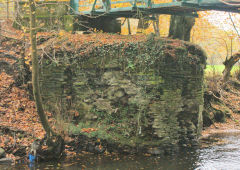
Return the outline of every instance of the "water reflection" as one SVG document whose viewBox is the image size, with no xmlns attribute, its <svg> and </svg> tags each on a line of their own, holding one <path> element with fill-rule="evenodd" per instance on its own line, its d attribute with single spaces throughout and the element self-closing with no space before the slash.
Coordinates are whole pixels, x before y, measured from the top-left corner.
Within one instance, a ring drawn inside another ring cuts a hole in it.
<svg viewBox="0 0 240 170">
<path fill-rule="evenodd" d="M 216 137 L 218 137 L 227 140 L 228 142 L 227 144 L 214 146 L 210 147 L 211 148 L 200 149 L 197 151 L 199 155 L 198 160 L 196 164 L 196 169 L 199 170 L 239 170 L 240 168 L 240 134 L 231 134 L 227 135 L 221 134 Z"/>
<path fill-rule="evenodd" d="M 211 146 L 211 147 L 192 150 L 185 150 L 181 151 L 177 154 L 172 156 L 163 157 L 153 156 L 121 156 L 117 155 L 113 156 L 89 155 L 82 155 L 76 160 L 72 162 L 62 162 L 58 163 L 54 162 L 52 163 L 36 164 L 32 169 L 52 169 L 75 170 L 81 169 L 94 170 L 138 170 L 142 169 L 151 170 L 202 170 L 240 170 L 240 134 L 232 134 L 230 135 L 218 135 L 217 137 L 221 139 L 229 141 L 227 144 Z M 19 164 L 14 166 L 0 165 L 1 170 L 7 169 L 16 170 L 25 169 L 29 169 L 28 165 Z"/>
</svg>

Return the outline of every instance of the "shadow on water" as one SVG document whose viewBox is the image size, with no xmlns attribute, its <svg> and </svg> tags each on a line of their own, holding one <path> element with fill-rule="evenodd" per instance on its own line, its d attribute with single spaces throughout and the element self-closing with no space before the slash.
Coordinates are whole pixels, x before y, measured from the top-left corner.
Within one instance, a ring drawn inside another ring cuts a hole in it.
<svg viewBox="0 0 240 170">
<path fill-rule="evenodd" d="M 200 170 L 236 170 L 240 169 L 240 134 L 220 134 L 213 136 L 216 138 L 227 141 L 227 143 L 220 145 L 214 145 L 209 147 L 196 149 L 192 150 L 181 150 L 178 154 L 170 156 L 163 157 L 153 156 L 132 156 L 116 155 L 112 156 L 94 155 L 89 154 L 85 155 L 81 155 L 77 160 L 70 162 L 60 162 L 58 163 L 54 162 L 42 163 L 34 165 L 32 168 L 25 164 L 17 164 L 13 166 L 0 165 L 0 170 L 9 169 L 14 170 L 29 169 L 53 169 L 76 170 L 80 169 L 99 170 L 132 170 L 147 169 L 151 170 L 155 169 L 170 170 L 189 170 L 193 169 Z"/>
</svg>

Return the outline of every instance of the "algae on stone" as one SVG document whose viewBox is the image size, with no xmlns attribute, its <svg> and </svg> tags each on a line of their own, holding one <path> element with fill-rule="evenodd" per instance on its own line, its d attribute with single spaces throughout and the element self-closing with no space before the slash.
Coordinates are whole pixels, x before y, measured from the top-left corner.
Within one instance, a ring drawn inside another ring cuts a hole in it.
<svg viewBox="0 0 240 170">
<path fill-rule="evenodd" d="M 74 133 L 82 133 L 81 128 L 96 128 L 97 131 L 85 135 L 93 136 L 123 145 L 128 145 L 133 147 L 150 148 L 155 147 L 165 149 L 180 145 L 190 144 L 195 142 L 201 130 L 202 122 L 203 88 L 203 71 L 205 67 L 206 56 L 200 48 L 191 44 L 176 40 L 169 40 L 153 38 L 132 43 L 124 42 L 104 45 L 92 48 L 87 54 L 83 53 L 71 53 L 67 56 L 55 56 L 61 62 L 57 67 L 46 64 L 49 60 L 46 56 L 43 60 L 41 80 L 42 93 L 44 98 L 45 107 L 56 115 L 59 112 L 64 115 L 70 117 L 70 109 L 78 113 L 71 117 L 77 124 L 81 124 L 80 129 L 75 128 Z M 83 46 L 80 50 L 84 50 Z"/>
</svg>

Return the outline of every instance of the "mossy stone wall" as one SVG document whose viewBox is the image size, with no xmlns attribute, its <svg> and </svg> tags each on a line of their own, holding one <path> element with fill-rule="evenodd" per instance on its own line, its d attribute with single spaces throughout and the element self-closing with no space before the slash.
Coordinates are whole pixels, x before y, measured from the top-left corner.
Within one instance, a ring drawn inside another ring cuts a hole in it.
<svg viewBox="0 0 240 170">
<path fill-rule="evenodd" d="M 109 44 L 108 43 L 97 46 L 91 46 L 96 42 L 86 42 L 74 52 L 65 50 L 56 52 L 56 64 L 47 57 L 42 60 L 41 71 L 41 87 L 46 110 L 71 120 L 73 124 L 68 127 L 72 133 L 79 133 L 106 140 L 111 143 L 117 143 L 122 146 L 126 145 L 145 149 L 150 152 L 164 151 L 175 146 L 184 145 L 190 145 L 196 142 L 202 127 L 203 85 L 203 72 L 206 62 L 206 57 L 203 51 L 198 47 L 192 44 L 176 40 L 160 39 L 150 36 L 147 40 L 143 40 L 138 42 L 121 42 Z M 97 130 L 90 133 L 85 133 L 80 130 L 83 128 L 93 128 Z M 148 149 L 154 147 L 154 151 Z"/>
<path fill-rule="evenodd" d="M 69 28 L 69 22 L 65 23 L 64 16 L 69 14 L 69 2 L 62 2 L 53 1 L 49 2 L 37 2 L 36 14 L 37 24 L 39 27 L 39 31 L 54 30 L 64 29 L 66 23 Z M 18 10 L 16 18 L 17 22 L 15 22 L 14 25 L 17 28 L 22 28 L 22 26 L 27 27 L 29 26 L 29 12 L 30 14 L 28 2 L 20 2 L 15 4 L 15 10 Z M 16 23 L 18 22 L 21 23 L 21 27 Z M 72 21 L 71 25 L 73 25 Z"/>
</svg>

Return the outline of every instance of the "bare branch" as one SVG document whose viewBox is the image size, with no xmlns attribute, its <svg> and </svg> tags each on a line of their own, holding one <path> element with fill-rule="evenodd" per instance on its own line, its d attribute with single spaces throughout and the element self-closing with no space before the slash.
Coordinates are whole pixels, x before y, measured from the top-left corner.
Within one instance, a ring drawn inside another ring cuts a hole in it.
<svg viewBox="0 0 240 170">
<path fill-rule="evenodd" d="M 229 16 L 230 18 L 232 23 L 235 30 L 238 35 L 238 37 L 240 37 L 239 33 L 234 22 L 230 13 L 229 12 Z"/>
<path fill-rule="evenodd" d="M 240 6 L 240 1 L 238 0 L 232 0 L 229 2 L 228 2 L 225 0 L 221 0 L 219 1 L 227 5 L 234 6 Z M 228 0 L 228 1 L 229 1 L 230 0 Z"/>
</svg>

